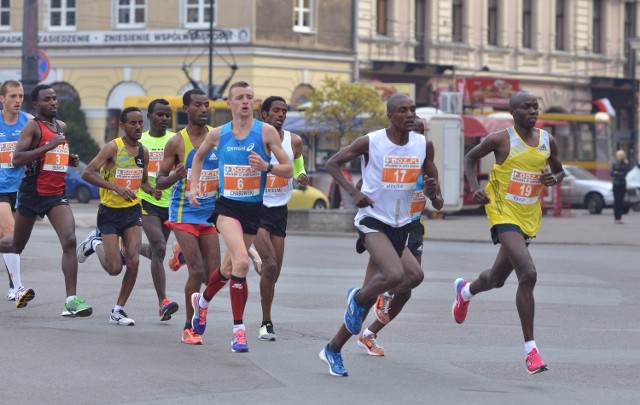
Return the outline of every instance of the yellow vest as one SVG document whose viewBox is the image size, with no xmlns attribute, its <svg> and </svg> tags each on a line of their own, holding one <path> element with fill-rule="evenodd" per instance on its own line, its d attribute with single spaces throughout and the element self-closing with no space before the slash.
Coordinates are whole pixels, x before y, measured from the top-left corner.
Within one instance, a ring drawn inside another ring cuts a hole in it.
<svg viewBox="0 0 640 405">
<path fill-rule="evenodd" d="M 144 149 L 140 143 L 137 156 L 131 156 L 126 149 L 123 139 L 119 137 L 114 140 L 117 147 L 117 153 L 114 167 L 108 170 L 101 168 L 101 176 L 108 181 L 129 189 L 136 193 L 141 186 L 143 173 L 144 159 Z M 134 206 L 139 203 L 139 197 L 132 201 L 127 200 L 111 190 L 100 188 L 100 198 L 102 205 L 112 208 L 125 208 Z"/>
<path fill-rule="evenodd" d="M 485 207 L 488 219 L 491 227 L 498 224 L 515 224 L 527 235 L 531 237 L 535 236 L 540 226 L 542 213 L 540 205 L 539 196 L 543 186 L 540 181 L 540 175 L 545 171 L 550 152 L 549 135 L 545 130 L 537 129 L 539 136 L 538 146 L 533 147 L 529 146 L 522 140 L 513 127 L 507 129 L 510 140 L 510 153 L 504 162 L 500 165 L 494 163 L 486 189 L 491 201 Z"/>
</svg>

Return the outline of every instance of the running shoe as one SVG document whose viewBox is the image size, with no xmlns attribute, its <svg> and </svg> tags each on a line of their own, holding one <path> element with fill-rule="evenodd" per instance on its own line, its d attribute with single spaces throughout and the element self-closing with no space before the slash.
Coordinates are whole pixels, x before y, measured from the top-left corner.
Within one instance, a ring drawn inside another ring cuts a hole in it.
<svg viewBox="0 0 640 405">
<path fill-rule="evenodd" d="M 462 290 L 468 283 L 463 278 L 459 278 L 454 281 L 454 285 L 456 297 L 453 303 L 452 310 L 452 314 L 454 319 L 458 324 L 462 324 L 465 320 L 467 315 L 468 307 L 471 300 L 464 300 L 462 296 Z"/>
<path fill-rule="evenodd" d="M 342 359 L 340 352 L 331 352 L 328 348 L 328 343 L 319 353 L 319 358 L 323 361 L 329 365 L 329 373 L 334 376 L 340 376 L 344 377 L 348 376 L 348 371 L 344 367 Z"/>
<path fill-rule="evenodd" d="M 245 329 L 236 329 L 233 333 L 232 348 L 232 352 L 238 353 L 239 352 L 247 352 L 249 351 L 246 338 L 246 333 Z"/>
<path fill-rule="evenodd" d="M 183 343 L 193 345 L 202 345 L 203 341 L 201 335 L 198 334 L 193 331 L 193 329 L 184 329 L 182 333 L 182 339 L 181 339 Z"/>
<path fill-rule="evenodd" d="M 356 303 L 355 296 L 360 289 L 354 287 L 349 290 L 347 294 L 347 305 L 345 310 L 344 319 L 344 323 L 347 329 L 352 335 L 356 335 L 360 333 L 362 326 L 363 316 L 366 308 L 362 307 Z"/>
<path fill-rule="evenodd" d="M 89 317 L 92 313 L 92 307 L 88 305 L 80 298 L 76 296 L 69 302 L 65 304 L 61 316 L 66 317 Z"/>
<path fill-rule="evenodd" d="M 93 240 L 101 240 L 101 238 L 97 236 L 97 230 L 94 229 L 77 247 L 77 259 L 79 263 L 84 263 L 91 254 L 95 253 L 95 250 L 93 248 Z"/>
<path fill-rule="evenodd" d="M 16 293 L 15 289 L 11 288 L 9 288 L 8 292 L 6 297 L 7 301 L 14 301 L 16 298 Z"/>
<path fill-rule="evenodd" d="M 525 360 L 526 366 L 529 374 L 531 375 L 542 372 L 548 370 L 547 364 L 542 360 L 538 353 L 537 348 L 533 348 L 526 357 Z"/>
<path fill-rule="evenodd" d="M 117 310 L 112 310 L 110 316 L 109 323 L 117 325 L 131 326 L 135 326 L 135 321 L 127 316 L 127 314 L 121 309 Z"/>
<path fill-rule="evenodd" d="M 172 248 L 172 255 L 169 259 L 169 260 L 168 264 L 170 269 L 175 272 L 179 270 L 182 266 L 184 264 L 180 259 L 181 250 L 180 245 L 176 242 L 174 242 Z"/>
<path fill-rule="evenodd" d="M 368 354 L 374 356 L 384 356 L 385 354 L 384 348 L 378 344 L 376 339 L 378 335 L 372 334 L 366 337 L 361 332 L 358 338 L 357 345 L 366 349 Z"/>
<path fill-rule="evenodd" d="M 276 335 L 274 331 L 273 323 L 269 323 L 261 326 L 259 333 L 259 340 L 266 341 L 275 341 L 276 339 Z"/>
<path fill-rule="evenodd" d="M 385 293 L 378 295 L 374 308 L 374 312 L 376 317 L 378 321 L 385 325 L 389 323 L 390 321 L 389 315 L 389 311 L 390 305 L 394 297 L 393 295 Z"/>
<path fill-rule="evenodd" d="M 200 293 L 193 293 L 191 296 L 191 303 L 194 310 L 194 313 L 192 317 L 191 324 L 194 332 L 200 335 L 204 334 L 206 327 L 208 308 L 200 307 L 199 302 L 201 295 Z"/>
<path fill-rule="evenodd" d="M 159 305 L 159 309 L 160 321 L 166 321 L 171 319 L 172 314 L 178 311 L 179 306 L 176 302 L 172 301 L 165 297 Z"/>
<path fill-rule="evenodd" d="M 257 274 L 261 276 L 262 274 L 262 261 L 258 253 L 253 246 L 251 246 L 248 251 L 250 257 L 253 263 L 254 270 L 255 270 Z"/>
<path fill-rule="evenodd" d="M 28 302 L 32 300 L 35 296 L 34 290 L 30 288 L 25 288 L 24 286 L 20 286 L 16 292 L 16 308 L 22 308 L 26 307 Z"/>
</svg>

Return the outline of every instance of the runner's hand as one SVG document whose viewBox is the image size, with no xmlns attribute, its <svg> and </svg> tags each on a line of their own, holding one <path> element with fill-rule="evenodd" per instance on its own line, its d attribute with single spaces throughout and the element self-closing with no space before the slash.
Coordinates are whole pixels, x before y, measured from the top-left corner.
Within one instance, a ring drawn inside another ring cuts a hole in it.
<svg viewBox="0 0 640 405">
<path fill-rule="evenodd" d="M 477 204 L 482 204 L 484 205 L 489 203 L 490 199 L 487 194 L 485 190 L 481 189 L 479 189 L 473 193 L 473 202 Z"/>
<path fill-rule="evenodd" d="M 189 191 L 189 201 L 191 205 L 197 207 L 201 205 L 198 199 L 203 197 L 203 194 L 199 187 L 199 184 L 195 184 L 195 187 L 192 187 Z"/>
<path fill-rule="evenodd" d="M 374 201 L 372 200 L 360 191 L 356 189 L 351 195 L 354 205 L 359 208 L 364 208 L 369 206 L 374 207 Z"/>
<path fill-rule="evenodd" d="M 118 186 L 114 189 L 114 192 L 128 201 L 133 201 L 137 199 L 136 193 L 133 191 L 124 187 Z"/>
<path fill-rule="evenodd" d="M 306 174 L 305 173 L 301 173 L 296 180 L 299 184 L 304 185 L 306 186 L 310 184 L 310 180 Z"/>
</svg>

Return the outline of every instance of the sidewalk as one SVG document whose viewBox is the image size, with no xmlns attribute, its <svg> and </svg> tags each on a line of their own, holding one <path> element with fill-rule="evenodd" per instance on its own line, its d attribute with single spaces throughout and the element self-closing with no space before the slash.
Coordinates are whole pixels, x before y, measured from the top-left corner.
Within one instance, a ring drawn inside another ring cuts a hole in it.
<svg viewBox="0 0 640 405">
<path fill-rule="evenodd" d="M 588 214 L 588 210 L 572 209 L 569 216 L 555 217 L 548 215 L 543 216 L 542 223 L 538 234 L 533 243 L 558 244 L 615 245 L 640 246 L 640 212 L 630 212 L 622 217 L 624 225 L 615 225 L 612 209 L 606 209 L 599 215 Z M 426 227 L 426 240 L 443 241 L 485 242 L 491 243 L 488 221 L 485 215 L 449 215 L 442 219 L 429 219 L 425 221 Z"/>
</svg>

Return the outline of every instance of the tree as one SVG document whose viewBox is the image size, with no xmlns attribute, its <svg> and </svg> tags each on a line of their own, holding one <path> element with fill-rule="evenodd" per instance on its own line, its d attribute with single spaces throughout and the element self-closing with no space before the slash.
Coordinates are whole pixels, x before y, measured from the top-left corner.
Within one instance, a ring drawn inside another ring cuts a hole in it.
<svg viewBox="0 0 640 405">
<path fill-rule="evenodd" d="M 366 85 L 359 83 L 346 83 L 332 77 L 326 77 L 319 88 L 313 90 L 309 95 L 310 107 L 305 110 L 304 115 L 308 123 L 319 130 L 316 131 L 329 137 L 333 137 L 338 140 L 341 146 L 362 135 L 376 129 L 386 127 L 387 123 L 385 106 L 378 93 Z"/>
<path fill-rule="evenodd" d="M 57 117 L 66 123 L 67 127 L 65 134 L 69 141 L 70 153 L 74 153 L 79 155 L 81 161 L 88 162 L 92 160 L 97 154 L 100 148 L 88 132 L 85 115 L 77 102 L 69 101 L 59 101 Z"/>
</svg>

